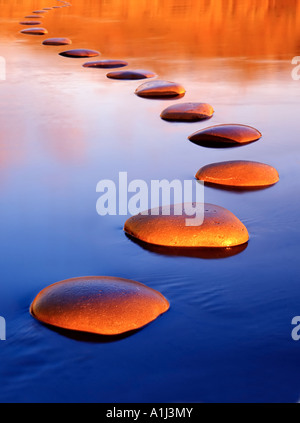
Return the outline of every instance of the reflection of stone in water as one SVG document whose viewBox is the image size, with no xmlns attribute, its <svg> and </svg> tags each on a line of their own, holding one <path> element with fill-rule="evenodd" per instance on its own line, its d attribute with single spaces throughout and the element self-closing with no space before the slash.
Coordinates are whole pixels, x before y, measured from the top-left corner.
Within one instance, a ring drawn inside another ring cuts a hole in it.
<svg viewBox="0 0 300 423">
<path fill-rule="evenodd" d="M 135 92 L 138 96 L 146 98 L 158 98 L 156 99 L 165 98 L 177 98 L 185 94 L 185 90 L 183 86 L 177 83 L 167 81 L 159 80 L 154 80 L 156 81 L 147 82 L 141 85 L 137 88 Z"/>
<path fill-rule="evenodd" d="M 236 188 L 257 188 L 268 187 L 275 184 L 279 181 L 279 176 L 277 170 L 273 167 L 269 165 L 261 163 L 249 161 L 230 161 L 226 162 L 214 163 L 203 167 L 197 172 L 196 177 L 197 179 L 213 185 L 223 187 L 221 186 Z"/>
<path fill-rule="evenodd" d="M 44 40 L 42 43 L 43 45 L 54 46 L 68 45 L 72 44 L 72 41 L 70 39 L 66 38 L 51 38 Z"/>
<path fill-rule="evenodd" d="M 156 74 L 150 71 L 144 70 L 134 70 L 136 71 L 131 70 L 127 70 L 125 71 L 117 71 L 108 73 L 106 76 L 111 79 L 130 80 L 137 80 L 151 78 L 155 78 Z"/>
<path fill-rule="evenodd" d="M 224 125 L 218 125 L 206 128 L 196 132 L 188 137 L 190 141 L 201 146 L 214 147 L 218 148 L 219 147 L 235 146 L 247 144 L 256 141 L 261 138 L 262 134 L 256 129 L 252 127 L 246 125 L 232 124 L 226 124 Z"/>
<path fill-rule="evenodd" d="M 48 33 L 49 32 L 45 29 L 43 28 L 28 28 L 30 29 L 25 29 L 19 32 L 23 33 L 21 34 L 38 35 L 44 35 Z"/>
<path fill-rule="evenodd" d="M 248 231 L 241 221 L 229 211 L 222 207 L 210 204 L 204 204 L 204 219 L 203 223 L 197 226 L 187 226 L 186 219 L 192 219 L 192 216 L 188 215 L 186 211 L 187 204 L 180 204 L 181 214 L 175 215 L 175 206 L 171 205 L 169 216 L 167 206 L 156 209 L 149 210 L 147 214 L 139 214 L 130 218 L 125 222 L 124 231 L 129 235 L 139 240 L 153 245 L 177 248 L 195 247 L 214 248 L 224 248 L 237 246 L 248 242 L 249 238 Z M 201 205 L 198 203 L 193 205 L 199 205 L 199 210 Z"/>
<path fill-rule="evenodd" d="M 31 314 L 38 320 L 46 324 L 65 329 L 104 335 L 118 335 L 141 328 L 154 320 L 169 309 L 169 303 L 162 294 L 138 282 L 125 279 L 103 276 L 105 277 L 85 277 L 75 278 L 56 283 L 42 290 L 33 301 L 30 308 Z"/>
<path fill-rule="evenodd" d="M 214 112 L 214 110 L 212 106 L 206 103 L 182 103 L 180 104 L 176 104 L 169 107 L 164 110 L 161 114 L 161 118 L 168 121 L 176 121 L 193 122 L 197 121 L 211 118 Z"/>
<path fill-rule="evenodd" d="M 127 238 L 144 249 L 152 253 L 169 256 L 181 257 L 185 257 L 205 259 L 222 259 L 234 256 L 239 254 L 245 250 L 248 246 L 248 242 L 238 246 L 222 248 L 214 247 L 215 248 L 195 247 L 174 247 L 160 246 L 147 243 L 139 240 L 127 234 L 126 233 Z"/>
<path fill-rule="evenodd" d="M 59 53 L 59 55 L 64 56 L 62 57 L 77 58 L 85 58 L 99 56 L 100 54 L 100 52 L 94 50 L 84 49 L 72 49 L 74 50 L 70 50 Z"/>
<path fill-rule="evenodd" d="M 94 68 L 115 68 L 124 67 L 128 65 L 128 62 L 120 60 L 103 60 L 99 61 L 89 62 L 83 64 L 83 67 Z"/>
</svg>

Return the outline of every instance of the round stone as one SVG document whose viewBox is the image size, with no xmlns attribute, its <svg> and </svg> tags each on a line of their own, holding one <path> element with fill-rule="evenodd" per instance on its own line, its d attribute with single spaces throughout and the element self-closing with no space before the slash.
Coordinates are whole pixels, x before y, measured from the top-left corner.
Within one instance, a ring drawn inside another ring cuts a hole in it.
<svg viewBox="0 0 300 423">
<path fill-rule="evenodd" d="M 42 28 L 29 28 L 21 31 L 21 33 L 25 34 L 34 35 L 44 35 L 48 33 L 48 31 L 46 29 Z"/>
<path fill-rule="evenodd" d="M 59 53 L 61 56 L 73 58 L 83 58 L 99 56 L 101 54 L 97 51 L 85 49 L 73 49 L 75 50 L 70 50 Z"/>
<path fill-rule="evenodd" d="M 192 204 L 185 204 L 171 205 L 170 210 L 169 207 L 165 206 L 150 210 L 146 213 L 141 213 L 128 219 L 125 224 L 124 231 L 130 236 L 140 241 L 158 246 L 187 248 L 223 248 L 232 247 L 246 243 L 249 239 L 248 231 L 241 221 L 229 211 L 219 206 L 210 204 L 192 203 L 195 208 L 197 205 L 199 212 L 204 209 L 204 220 L 199 222 L 196 226 L 187 225 L 187 219 L 192 220 L 191 213 L 191 209 L 187 210 Z"/>
<path fill-rule="evenodd" d="M 210 118 L 213 116 L 214 110 L 212 106 L 206 103 L 183 103 L 179 104 L 176 104 L 169 107 L 164 110 L 161 114 L 161 118 L 168 121 L 177 121 L 192 122 Z"/>
<path fill-rule="evenodd" d="M 45 16 L 33 15 L 29 15 L 24 17 L 26 18 L 24 19 L 43 19 L 44 17 Z"/>
<path fill-rule="evenodd" d="M 254 188 L 267 187 L 273 185 L 279 181 L 279 176 L 277 170 L 271 166 L 266 164 L 250 161 L 230 161 L 226 162 L 223 162 L 211 164 L 203 167 L 197 172 L 196 177 L 197 179 L 209 184 L 237 188 Z"/>
<path fill-rule="evenodd" d="M 112 79 L 129 80 L 138 80 L 143 79 L 156 77 L 157 75 L 154 73 L 150 71 L 144 70 L 127 70 L 123 71 L 117 71 L 111 72 L 106 75 L 107 77 Z"/>
<path fill-rule="evenodd" d="M 68 45 L 72 44 L 72 41 L 70 39 L 66 38 L 51 38 L 44 40 L 42 44 L 44 45 L 53 46 Z"/>
<path fill-rule="evenodd" d="M 44 10 L 35 10 L 37 11 L 33 11 L 32 13 L 37 14 L 43 14 L 48 12 Z"/>
<path fill-rule="evenodd" d="M 84 67 L 93 68 L 107 68 L 105 69 L 112 68 L 117 68 L 124 67 L 128 65 L 128 62 L 119 60 L 99 60 L 101 61 L 88 62 L 83 64 Z"/>
<path fill-rule="evenodd" d="M 186 92 L 183 86 L 177 83 L 167 81 L 159 80 L 147 82 L 138 87 L 135 92 L 138 96 L 146 98 L 153 98 L 157 99 L 164 98 L 178 98 L 183 96 Z"/>
<path fill-rule="evenodd" d="M 65 329 L 104 335 L 117 335 L 141 328 L 154 320 L 169 309 L 169 303 L 161 293 L 142 284 L 131 280 L 103 276 L 105 277 L 81 277 L 58 282 L 42 290 L 33 301 L 30 308 L 31 314 L 38 320 L 46 324 Z"/>
<path fill-rule="evenodd" d="M 19 25 L 27 25 L 31 26 L 35 25 L 39 25 L 42 23 L 38 21 L 23 21 L 19 23 L 21 24 Z"/>
<path fill-rule="evenodd" d="M 196 132 L 187 138 L 194 143 L 202 146 L 213 147 L 227 147 L 242 145 L 250 143 L 256 141 L 261 138 L 262 134 L 256 129 L 250 126 L 237 124 L 227 124 L 223 125 L 218 125 L 206 128 L 202 130 Z"/>
</svg>

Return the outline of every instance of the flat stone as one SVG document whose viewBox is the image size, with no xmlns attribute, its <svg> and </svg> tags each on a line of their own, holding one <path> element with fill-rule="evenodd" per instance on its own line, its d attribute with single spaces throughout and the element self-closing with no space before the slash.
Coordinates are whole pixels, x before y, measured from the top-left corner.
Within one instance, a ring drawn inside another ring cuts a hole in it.
<svg viewBox="0 0 300 423">
<path fill-rule="evenodd" d="M 218 125 L 206 128 L 199 131 L 195 133 L 188 137 L 190 141 L 196 144 L 209 147 L 228 147 L 246 144 L 256 141 L 261 138 L 262 134 L 256 129 L 250 126 L 237 124 L 226 124 L 224 125 Z"/>
<path fill-rule="evenodd" d="M 43 19 L 44 17 L 45 16 L 33 15 L 29 15 L 24 17 L 26 18 L 24 19 Z"/>
<path fill-rule="evenodd" d="M 35 10 L 37 11 L 33 11 L 32 13 L 37 14 L 43 14 L 48 12 L 44 10 Z"/>
<path fill-rule="evenodd" d="M 50 38 L 45 40 L 41 43 L 44 45 L 53 46 L 68 45 L 72 44 L 72 41 L 70 39 L 66 38 Z"/>
<path fill-rule="evenodd" d="M 172 204 L 170 215 L 164 215 L 167 209 L 166 206 L 155 209 L 149 210 L 147 214 L 141 213 L 128 219 L 125 224 L 124 231 L 130 236 L 140 241 L 158 246 L 188 248 L 192 247 L 207 248 L 223 248 L 232 247 L 246 243 L 249 239 L 248 231 L 241 221 L 228 210 L 219 206 L 208 204 L 204 204 L 204 219 L 202 225 L 196 226 L 186 226 L 186 219 L 191 219 L 191 216 L 187 215 L 184 209 L 184 204 L 181 204 L 181 215 L 175 215 L 175 210 Z M 197 202 L 199 207 L 203 206 Z"/>
<path fill-rule="evenodd" d="M 168 121 L 177 121 L 192 122 L 210 118 L 213 116 L 214 110 L 212 106 L 206 103 L 183 103 L 179 104 L 176 104 L 169 107 L 164 110 L 161 114 L 161 118 Z"/>
<path fill-rule="evenodd" d="M 24 34 L 35 35 L 44 35 L 48 33 L 49 32 L 45 29 L 40 27 L 41 28 L 31 28 L 25 29 L 21 31 L 20 32 Z"/>
<path fill-rule="evenodd" d="M 35 21 L 23 21 L 18 23 L 21 25 L 28 25 L 30 26 L 35 25 L 39 25 L 43 22 Z"/>
<path fill-rule="evenodd" d="M 83 58 L 99 56 L 100 54 L 100 52 L 92 50 L 84 49 L 73 49 L 75 50 L 70 50 L 59 53 L 61 56 L 73 58 Z"/>
<path fill-rule="evenodd" d="M 196 173 L 196 178 L 209 184 L 237 188 L 254 188 L 267 187 L 273 185 L 279 181 L 279 176 L 277 170 L 273 167 L 269 165 L 261 163 L 249 161 L 230 161 L 226 162 L 223 162 L 211 164 L 203 167 Z"/>
<path fill-rule="evenodd" d="M 117 68 L 124 67 L 128 65 L 128 62 L 119 60 L 99 60 L 101 61 L 88 62 L 83 64 L 83 67 L 92 68 L 102 68 L 106 69 L 111 68 Z"/>
<path fill-rule="evenodd" d="M 52 7 L 47 7 L 43 8 L 43 10 L 47 11 L 52 10 Z"/>
<path fill-rule="evenodd" d="M 30 311 L 33 317 L 46 324 L 69 330 L 85 332 L 103 335 L 117 335 L 141 328 L 154 320 L 169 309 L 169 304 L 165 297 L 157 291 L 142 284 L 131 280 L 103 276 L 105 277 L 80 277 L 59 282 L 47 287 L 40 292 L 31 304 Z"/>
<path fill-rule="evenodd" d="M 117 71 L 111 72 L 106 75 L 107 77 L 112 79 L 129 80 L 138 80 L 143 79 L 156 77 L 157 75 L 154 73 L 150 71 L 144 70 L 127 70 L 123 71 Z"/>
<path fill-rule="evenodd" d="M 186 92 L 183 86 L 177 83 L 167 81 L 159 80 L 147 82 L 138 87 L 135 92 L 138 96 L 146 98 L 153 98 L 157 99 L 164 98 L 178 98 L 183 96 Z"/>
</svg>

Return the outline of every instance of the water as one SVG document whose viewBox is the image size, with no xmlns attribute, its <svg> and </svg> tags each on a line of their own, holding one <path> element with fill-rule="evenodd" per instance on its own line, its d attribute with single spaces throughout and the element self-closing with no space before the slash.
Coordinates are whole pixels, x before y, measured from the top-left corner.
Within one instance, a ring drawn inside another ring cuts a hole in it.
<svg viewBox="0 0 300 423">
<path fill-rule="evenodd" d="M 108 2 L 74 0 L 71 8 L 56 9 L 46 15 L 42 24 L 50 31 L 46 37 L 20 35 L 20 21 L 34 10 L 49 6 L 46 0 L 0 0 L 0 54 L 6 58 L 7 81 L 0 81 L 0 148 L 1 254 L 0 315 L 6 318 L 7 341 L 0 341 L 0 401 L 6 402 L 297 402 L 300 397 L 300 344 L 291 339 L 291 319 L 300 313 L 300 295 L 298 271 L 299 239 L 299 104 L 300 82 L 291 78 L 291 59 L 299 54 L 300 1 L 174 1 L 154 2 L 126 0 L 112 0 Z M 251 242 L 240 254 L 221 259 L 168 255 L 144 249 L 127 238 L 122 229 L 127 216 L 101 217 L 96 214 L 96 184 L 102 179 L 118 180 L 119 171 L 128 171 L 128 179 L 192 179 L 199 168 L 208 163 L 238 159 L 261 161 L 276 167 L 282 179 L 277 185 L 266 190 L 242 193 L 205 188 L 206 201 L 228 208 L 248 227 Z M 30 302 L 43 287 L 60 280 L 85 275 L 109 275 L 136 280 L 162 292 L 171 303 L 170 311 L 136 334 L 112 342 L 89 336 L 74 336 L 45 328 L 28 314 Z M 213 105 L 216 114 L 210 121 L 202 123 L 168 123 L 159 118 L 160 111 L 174 102 L 141 99 L 133 94 L 140 81 L 113 81 L 104 77 L 107 71 L 83 68 L 84 59 L 66 59 L 57 54 L 69 47 L 44 47 L 40 42 L 49 37 L 70 37 L 74 48 L 87 48 L 102 51 L 102 59 L 121 59 L 130 61 L 129 68 L 148 69 L 158 74 L 160 78 L 182 83 L 188 91 L 183 101 L 203 101 Z M 187 140 L 188 135 L 206 126 L 223 123 L 240 123 L 254 126 L 264 134 L 260 141 L 241 148 L 214 150 L 197 146 Z"/>
</svg>

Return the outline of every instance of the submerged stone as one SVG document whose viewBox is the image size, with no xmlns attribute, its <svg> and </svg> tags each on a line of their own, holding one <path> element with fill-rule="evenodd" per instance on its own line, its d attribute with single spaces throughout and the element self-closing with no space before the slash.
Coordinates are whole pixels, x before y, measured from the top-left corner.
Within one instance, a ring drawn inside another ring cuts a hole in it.
<svg viewBox="0 0 300 423">
<path fill-rule="evenodd" d="M 72 44 L 72 41 L 70 39 L 66 38 L 50 38 L 45 40 L 41 43 L 44 45 L 53 46 L 68 45 Z"/>
<path fill-rule="evenodd" d="M 103 276 L 105 277 L 83 277 L 70 279 L 56 283 L 42 290 L 33 301 L 30 308 L 31 314 L 38 320 L 46 324 L 65 329 L 104 335 L 118 335 L 130 331 L 136 330 L 148 324 L 169 309 L 169 303 L 161 293 L 135 281 L 125 279 Z"/>
<path fill-rule="evenodd" d="M 161 118 L 165 120 L 172 121 L 186 121 L 191 122 L 211 118 L 214 112 L 214 110 L 212 106 L 206 103 L 182 103 L 180 104 L 176 104 L 169 107 L 164 110 L 161 114 Z"/>
<path fill-rule="evenodd" d="M 99 60 L 101 61 L 88 62 L 83 64 L 84 67 L 95 68 L 115 68 L 124 67 L 128 65 L 128 62 L 120 60 Z"/>
<path fill-rule="evenodd" d="M 92 50 L 84 49 L 73 49 L 75 50 L 70 50 L 59 53 L 61 56 L 73 58 L 83 58 L 99 56 L 100 54 L 100 52 Z"/>
<path fill-rule="evenodd" d="M 196 173 L 196 178 L 210 184 L 236 188 L 254 188 L 267 187 L 273 185 L 279 181 L 279 176 L 277 170 L 273 167 L 269 165 L 261 163 L 249 161 L 230 161 L 226 162 L 223 162 L 211 164 L 203 167 Z"/>
<path fill-rule="evenodd" d="M 262 134 L 256 129 L 250 126 L 237 124 L 225 124 L 223 125 L 218 125 L 206 128 L 202 130 L 196 132 L 187 138 L 191 141 L 196 144 L 204 146 L 213 147 L 219 147 L 234 146 L 246 144 L 256 141 L 261 138 Z"/>
<path fill-rule="evenodd" d="M 35 21 L 23 21 L 18 23 L 21 25 L 27 25 L 31 26 L 35 25 L 39 25 L 43 22 Z"/>
<path fill-rule="evenodd" d="M 246 243 L 249 239 L 248 231 L 241 221 L 228 210 L 219 206 L 208 204 L 204 204 L 204 219 L 203 223 L 196 226 L 187 226 L 187 219 L 191 219 L 190 210 L 187 215 L 186 207 L 190 204 L 180 204 L 181 214 L 175 211 L 175 206 L 171 204 L 169 216 L 167 206 L 157 208 L 157 209 L 148 210 L 148 214 L 142 213 L 132 217 L 127 220 L 124 227 L 124 231 L 130 236 L 140 241 L 158 246 L 188 248 L 223 248 L 232 247 Z M 203 204 L 193 202 L 193 206 L 203 207 Z"/>
<path fill-rule="evenodd" d="M 40 27 L 41 28 L 31 28 L 25 29 L 21 31 L 20 32 L 24 34 L 35 35 L 44 35 L 48 33 L 49 32 L 45 29 Z"/>
<path fill-rule="evenodd" d="M 186 92 L 183 86 L 177 83 L 167 81 L 159 80 L 147 82 L 138 87 L 135 92 L 138 96 L 146 98 L 157 98 L 155 99 L 164 98 L 171 98 L 182 97 Z"/>
<path fill-rule="evenodd" d="M 129 80 L 137 80 L 149 78 L 152 78 L 158 75 L 150 71 L 144 70 L 126 70 L 124 71 L 119 71 L 111 72 L 106 75 L 107 77 L 112 79 Z"/>
</svg>

